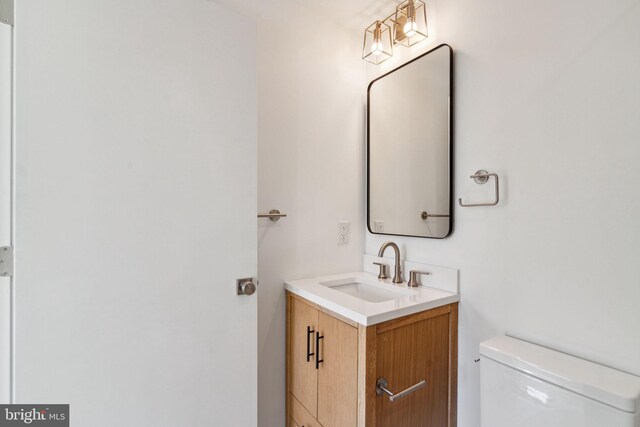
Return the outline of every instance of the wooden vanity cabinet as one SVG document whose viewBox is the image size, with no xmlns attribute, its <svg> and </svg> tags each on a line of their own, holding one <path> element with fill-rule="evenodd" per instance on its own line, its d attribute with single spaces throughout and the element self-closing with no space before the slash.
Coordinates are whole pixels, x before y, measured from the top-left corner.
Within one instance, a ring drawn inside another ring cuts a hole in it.
<svg viewBox="0 0 640 427">
<path fill-rule="evenodd" d="M 315 305 L 296 297 L 290 297 L 288 305 L 288 384 L 289 394 L 297 401 L 289 405 L 291 417 L 300 425 L 313 426 L 312 422 L 317 420 L 318 426 L 352 427 L 356 425 L 357 409 L 357 395 L 358 329 L 352 324 L 346 323 L 318 309 Z"/>
<path fill-rule="evenodd" d="M 315 367 L 315 334 L 318 330 L 319 313 L 317 309 L 299 300 L 291 302 L 288 314 L 289 322 L 297 326 L 290 328 L 288 335 L 289 361 L 287 369 L 290 373 L 289 390 L 310 413 L 313 417 L 317 417 L 317 407 L 318 393 L 317 389 L 318 379 L 318 373 Z"/>
<path fill-rule="evenodd" d="M 456 427 L 457 376 L 457 303 L 447 305 L 367 327 L 358 324 L 287 291 L 287 410 L 290 427 Z M 376 384 L 379 378 L 385 378 L 391 391 L 397 393 L 423 380 L 428 381 L 425 386 L 393 402 L 385 395 L 376 395 Z"/>
</svg>

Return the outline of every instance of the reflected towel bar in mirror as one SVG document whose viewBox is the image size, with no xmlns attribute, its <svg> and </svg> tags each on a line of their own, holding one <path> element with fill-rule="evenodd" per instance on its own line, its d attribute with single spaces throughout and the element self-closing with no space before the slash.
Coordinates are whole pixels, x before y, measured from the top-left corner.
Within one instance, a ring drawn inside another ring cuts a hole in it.
<svg viewBox="0 0 640 427">
<path fill-rule="evenodd" d="M 475 174 L 470 176 L 477 184 L 484 184 L 488 181 L 489 177 L 494 177 L 495 187 L 495 201 L 487 203 L 467 204 L 463 203 L 461 198 L 458 199 L 459 205 L 463 207 L 494 206 L 497 205 L 499 201 L 499 179 L 497 174 L 493 173 L 489 173 L 485 170 L 478 170 Z"/>
<path fill-rule="evenodd" d="M 282 213 L 278 210 L 277 209 L 273 209 L 268 212 L 270 213 L 258 213 L 257 217 L 260 218 L 269 218 L 271 221 L 276 222 L 281 218 L 283 217 L 287 217 L 287 214 Z"/>
<path fill-rule="evenodd" d="M 426 220 L 429 218 L 435 218 L 440 217 L 447 218 L 451 216 L 447 214 L 430 214 L 426 211 L 422 211 L 421 214 L 421 218 L 422 220 Z"/>
</svg>

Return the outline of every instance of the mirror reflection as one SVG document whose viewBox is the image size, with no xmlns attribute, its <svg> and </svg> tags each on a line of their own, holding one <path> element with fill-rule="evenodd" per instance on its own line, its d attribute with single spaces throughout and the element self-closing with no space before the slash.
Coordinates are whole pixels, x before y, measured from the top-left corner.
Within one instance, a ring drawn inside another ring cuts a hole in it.
<svg viewBox="0 0 640 427">
<path fill-rule="evenodd" d="M 368 99 L 368 226 L 371 233 L 439 238 L 447 237 L 452 232 L 450 102 L 452 90 L 452 52 L 450 46 L 442 45 L 375 80 L 369 86 Z"/>
</svg>

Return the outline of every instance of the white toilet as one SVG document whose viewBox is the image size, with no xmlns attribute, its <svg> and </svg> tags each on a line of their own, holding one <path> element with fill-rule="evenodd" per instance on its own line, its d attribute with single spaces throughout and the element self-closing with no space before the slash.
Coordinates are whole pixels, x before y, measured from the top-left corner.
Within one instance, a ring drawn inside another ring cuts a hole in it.
<svg viewBox="0 0 640 427">
<path fill-rule="evenodd" d="M 520 340 L 504 336 L 498 336 L 482 343 L 480 347 L 481 361 L 481 427 L 640 427 L 640 378 L 614 369 Z"/>
</svg>

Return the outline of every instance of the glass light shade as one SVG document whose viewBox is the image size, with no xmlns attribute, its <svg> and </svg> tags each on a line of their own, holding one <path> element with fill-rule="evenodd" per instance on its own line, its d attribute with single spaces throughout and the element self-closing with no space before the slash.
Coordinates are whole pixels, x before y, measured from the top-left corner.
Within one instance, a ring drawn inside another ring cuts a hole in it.
<svg viewBox="0 0 640 427">
<path fill-rule="evenodd" d="M 363 50 L 363 58 L 364 60 L 377 65 L 391 57 L 393 53 L 392 50 L 392 45 L 391 28 L 386 24 L 380 21 L 376 21 L 365 30 Z"/>
<path fill-rule="evenodd" d="M 428 30 L 426 14 L 426 7 L 423 1 L 417 0 L 407 0 L 397 6 L 395 15 L 387 19 L 386 22 L 391 21 L 393 27 L 394 43 L 408 47 L 426 39 L 428 36 Z"/>
</svg>

